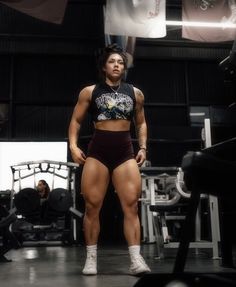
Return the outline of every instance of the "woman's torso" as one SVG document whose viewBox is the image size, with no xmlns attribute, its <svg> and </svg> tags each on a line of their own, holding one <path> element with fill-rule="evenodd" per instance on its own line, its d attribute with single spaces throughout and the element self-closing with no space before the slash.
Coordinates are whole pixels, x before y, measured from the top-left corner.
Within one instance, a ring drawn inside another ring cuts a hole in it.
<svg viewBox="0 0 236 287">
<path fill-rule="evenodd" d="M 133 86 L 122 82 L 115 90 L 105 83 L 103 84 L 96 85 L 93 90 L 91 95 L 90 112 L 96 129 L 115 131 L 126 131 L 130 129 L 131 121 L 133 119 L 135 108 L 136 102 L 134 90 Z"/>
</svg>

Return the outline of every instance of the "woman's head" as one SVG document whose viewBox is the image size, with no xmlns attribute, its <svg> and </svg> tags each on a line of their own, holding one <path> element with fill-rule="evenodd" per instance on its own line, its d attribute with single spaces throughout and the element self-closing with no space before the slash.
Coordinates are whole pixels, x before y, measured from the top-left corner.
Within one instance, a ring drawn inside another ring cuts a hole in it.
<svg viewBox="0 0 236 287">
<path fill-rule="evenodd" d="M 99 58 L 98 64 L 99 74 L 102 80 L 106 80 L 105 79 L 107 75 L 107 63 L 108 65 L 109 59 L 110 61 L 113 55 L 115 60 L 116 58 L 123 67 L 122 74 L 122 77 L 124 73 L 127 69 L 127 62 L 128 62 L 126 54 L 122 49 L 123 48 L 119 47 L 117 44 L 113 44 L 104 48 Z"/>
<path fill-rule="evenodd" d="M 47 198 L 49 194 L 50 190 L 49 186 L 47 182 L 44 180 L 42 179 L 38 181 L 37 190 L 38 191 L 41 198 Z"/>
</svg>

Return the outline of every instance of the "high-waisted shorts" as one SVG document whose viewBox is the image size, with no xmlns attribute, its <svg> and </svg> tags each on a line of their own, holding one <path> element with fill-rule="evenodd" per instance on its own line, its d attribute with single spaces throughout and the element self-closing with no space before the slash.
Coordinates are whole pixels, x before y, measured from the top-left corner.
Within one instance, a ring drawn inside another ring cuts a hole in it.
<svg viewBox="0 0 236 287">
<path fill-rule="evenodd" d="M 87 157 L 91 157 L 96 159 L 105 165 L 109 170 L 111 172 L 117 167 L 126 161 L 130 159 L 134 159 L 134 151 L 131 139 L 130 131 L 112 131 L 100 130 L 96 129 L 89 144 L 88 148 Z"/>
</svg>

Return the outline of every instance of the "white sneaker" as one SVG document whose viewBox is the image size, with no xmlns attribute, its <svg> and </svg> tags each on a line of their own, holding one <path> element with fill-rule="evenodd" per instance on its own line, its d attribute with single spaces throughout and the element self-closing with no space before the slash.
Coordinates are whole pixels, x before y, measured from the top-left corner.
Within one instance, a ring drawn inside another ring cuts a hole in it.
<svg viewBox="0 0 236 287">
<path fill-rule="evenodd" d="M 129 270 L 131 274 L 131 275 L 140 276 L 146 273 L 152 272 L 148 266 L 145 262 L 144 258 L 140 255 L 137 256 L 133 257 L 131 260 L 131 265 Z"/>
<path fill-rule="evenodd" d="M 97 273 L 97 259 L 96 255 L 92 254 L 88 255 L 87 256 L 84 268 L 83 267 L 82 273 L 85 275 L 96 275 Z"/>
</svg>

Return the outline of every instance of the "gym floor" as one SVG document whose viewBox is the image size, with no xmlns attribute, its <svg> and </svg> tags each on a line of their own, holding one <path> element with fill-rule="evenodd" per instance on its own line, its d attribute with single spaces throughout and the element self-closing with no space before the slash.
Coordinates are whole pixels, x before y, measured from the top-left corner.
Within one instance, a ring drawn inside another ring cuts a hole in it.
<svg viewBox="0 0 236 287">
<path fill-rule="evenodd" d="M 48 245 L 34 243 L 34 245 L 29 245 L 16 250 L 12 250 L 4 255 L 13 261 L 6 263 L 0 263 L 0 287 L 35 286 L 78 287 L 133 287 L 141 278 L 128 275 L 129 259 L 126 246 L 114 245 L 110 245 L 100 246 L 98 250 L 98 275 L 94 276 L 84 276 L 81 272 L 85 259 L 85 251 L 84 246 L 80 245 L 76 246 L 64 246 L 52 244 Z M 236 273 L 236 270 L 232 268 L 222 268 L 220 259 L 212 259 L 212 254 L 211 249 L 203 249 L 199 250 L 193 249 L 189 249 L 188 258 L 186 264 L 185 272 L 208 273 Z M 142 244 L 141 248 L 144 258 L 152 270 L 152 274 L 171 274 L 174 264 L 177 249 L 164 248 L 164 258 L 159 259 L 155 257 L 156 252 L 156 248 L 155 244 Z"/>
</svg>

